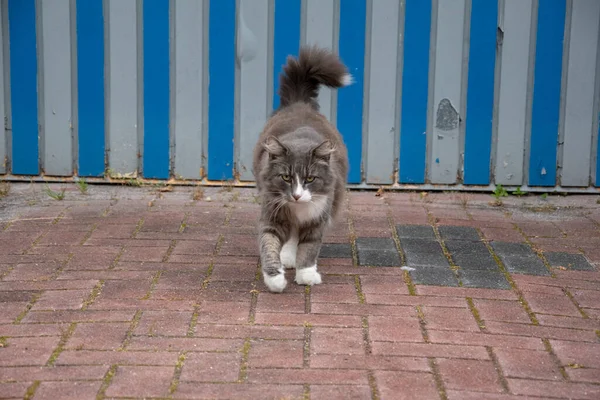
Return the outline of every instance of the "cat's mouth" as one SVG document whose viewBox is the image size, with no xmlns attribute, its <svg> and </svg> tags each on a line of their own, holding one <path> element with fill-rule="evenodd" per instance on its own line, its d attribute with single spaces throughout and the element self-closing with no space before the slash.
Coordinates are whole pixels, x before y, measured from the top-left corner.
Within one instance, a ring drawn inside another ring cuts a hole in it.
<svg viewBox="0 0 600 400">
<path fill-rule="evenodd" d="M 299 204 L 305 204 L 313 202 L 309 199 L 296 198 L 292 196 L 288 200 L 288 204 L 294 204 L 292 205 Z"/>
<path fill-rule="evenodd" d="M 288 198 L 288 202 L 292 204 L 303 204 L 310 203 L 312 200 L 312 195 L 306 191 L 302 191 L 304 192 L 296 193 L 298 192 L 291 194 Z"/>
</svg>

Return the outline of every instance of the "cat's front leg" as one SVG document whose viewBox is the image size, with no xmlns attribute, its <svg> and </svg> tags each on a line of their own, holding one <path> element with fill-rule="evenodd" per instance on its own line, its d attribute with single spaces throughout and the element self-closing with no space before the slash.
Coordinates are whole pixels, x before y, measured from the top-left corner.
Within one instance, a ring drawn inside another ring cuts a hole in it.
<svg viewBox="0 0 600 400">
<path fill-rule="evenodd" d="M 260 238 L 260 253 L 261 263 L 264 281 L 265 284 L 271 292 L 279 293 L 283 291 L 287 284 L 285 277 L 285 271 L 280 258 L 280 253 L 282 246 L 281 241 L 277 235 L 267 229 L 263 229 Z"/>
<path fill-rule="evenodd" d="M 320 229 L 307 234 L 299 244 L 296 256 L 296 270 L 295 281 L 297 284 L 310 286 L 322 283 L 321 275 L 317 270 L 317 260 L 322 244 L 322 233 Z"/>
</svg>

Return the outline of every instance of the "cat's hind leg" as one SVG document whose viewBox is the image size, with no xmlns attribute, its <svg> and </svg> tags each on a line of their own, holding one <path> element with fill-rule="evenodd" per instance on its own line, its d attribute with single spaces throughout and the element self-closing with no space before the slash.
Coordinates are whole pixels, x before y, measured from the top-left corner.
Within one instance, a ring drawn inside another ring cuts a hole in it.
<svg viewBox="0 0 600 400">
<path fill-rule="evenodd" d="M 284 244 L 281 249 L 280 256 L 281 262 L 285 269 L 291 269 L 296 267 L 296 262 L 298 246 L 299 239 L 298 236 L 298 230 L 293 228 L 290 233 L 290 237 Z"/>
</svg>

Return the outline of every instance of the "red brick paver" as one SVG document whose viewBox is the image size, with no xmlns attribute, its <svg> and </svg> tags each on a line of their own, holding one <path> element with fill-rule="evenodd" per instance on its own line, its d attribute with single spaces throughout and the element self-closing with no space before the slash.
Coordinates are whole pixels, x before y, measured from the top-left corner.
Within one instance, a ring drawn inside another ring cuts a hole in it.
<svg viewBox="0 0 600 400">
<path fill-rule="evenodd" d="M 311 288 L 298 287 L 288 275 L 289 285 L 282 295 L 268 293 L 260 277 L 255 229 L 259 208 L 250 189 L 206 189 L 202 200 L 192 200 L 192 190 L 177 187 L 171 192 L 160 192 L 153 188 L 90 187 L 88 196 L 69 190 L 63 202 L 46 197 L 41 186 L 15 185 L 9 197 L 0 201 L 0 398 L 58 399 L 151 398 L 459 399 L 600 398 L 600 251 L 600 215 L 595 196 L 507 198 L 503 206 L 489 206 L 489 194 L 438 194 L 353 192 L 339 222 L 330 231 L 325 242 L 352 245 L 354 237 L 381 237 L 399 240 L 393 227 L 397 224 L 475 227 L 484 243 L 505 242 L 529 244 L 540 255 L 551 250 L 585 255 L 596 270 L 582 271 L 548 267 L 547 276 L 524 275 L 498 270 L 509 281 L 509 290 L 415 284 L 409 273 L 399 268 L 357 266 L 353 257 L 325 258 L 320 261 L 324 284 Z M 2 213 L 5 199 L 9 199 L 14 212 Z"/>
</svg>

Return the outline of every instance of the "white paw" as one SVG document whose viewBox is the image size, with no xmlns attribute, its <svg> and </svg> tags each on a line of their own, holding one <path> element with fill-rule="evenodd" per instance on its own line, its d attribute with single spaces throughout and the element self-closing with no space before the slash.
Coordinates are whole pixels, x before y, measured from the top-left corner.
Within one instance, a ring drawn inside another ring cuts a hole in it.
<svg viewBox="0 0 600 400">
<path fill-rule="evenodd" d="M 272 276 L 263 273 L 264 281 L 265 284 L 271 292 L 280 293 L 285 289 L 287 283 L 283 269 L 282 269 L 278 275 Z"/>
<path fill-rule="evenodd" d="M 319 272 L 317 272 L 317 267 L 315 264 L 314 266 L 306 268 L 296 270 L 295 283 L 302 285 L 310 285 L 310 286 L 318 284 L 322 282 L 321 276 Z"/>
</svg>

